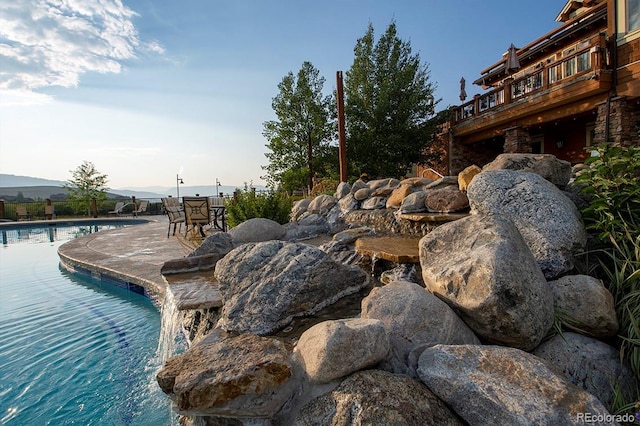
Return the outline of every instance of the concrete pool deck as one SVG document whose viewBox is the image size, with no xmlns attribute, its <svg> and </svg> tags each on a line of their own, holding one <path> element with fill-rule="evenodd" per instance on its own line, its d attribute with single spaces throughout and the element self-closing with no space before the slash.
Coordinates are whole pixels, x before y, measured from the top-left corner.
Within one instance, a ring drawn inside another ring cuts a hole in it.
<svg viewBox="0 0 640 426">
<path fill-rule="evenodd" d="M 64 266 L 71 270 L 80 270 L 89 271 L 93 277 L 114 279 L 144 287 L 145 291 L 150 298 L 157 302 L 162 300 L 166 291 L 167 282 L 160 272 L 161 268 L 165 261 L 186 256 L 192 250 L 181 242 L 180 238 L 173 236 L 167 237 L 168 220 L 166 216 L 145 216 L 146 223 L 132 225 L 117 229 L 101 231 L 72 240 L 59 247 L 58 253 Z M 117 223 L 126 222 L 126 218 Z"/>
</svg>

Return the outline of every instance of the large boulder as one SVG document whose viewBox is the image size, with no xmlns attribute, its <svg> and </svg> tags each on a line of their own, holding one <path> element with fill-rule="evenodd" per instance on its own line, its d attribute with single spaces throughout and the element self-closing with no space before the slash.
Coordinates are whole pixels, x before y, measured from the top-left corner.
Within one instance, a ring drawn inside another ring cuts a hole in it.
<svg viewBox="0 0 640 426">
<path fill-rule="evenodd" d="M 327 321 L 314 325 L 302 334 L 293 353 L 299 360 L 308 376 L 313 382 L 325 383 L 375 365 L 387 357 L 390 349 L 389 340 L 383 324 L 379 321 L 372 319 L 355 318 L 339 320 Z"/>
<path fill-rule="evenodd" d="M 425 202 L 427 209 L 432 212 L 440 212 L 445 213 L 462 211 L 468 209 L 469 205 L 469 201 L 465 193 L 456 188 L 443 188 L 441 189 L 430 190 L 426 192 L 427 196 Z"/>
<path fill-rule="evenodd" d="M 470 183 L 474 177 L 482 171 L 480 167 L 476 165 L 471 165 L 461 171 L 458 175 L 458 186 L 460 191 L 466 191 Z"/>
<path fill-rule="evenodd" d="M 183 412 L 210 415 L 253 417 L 272 417 L 291 398 L 296 389 L 292 380 L 292 366 L 290 362 L 290 350 L 284 342 L 274 338 L 267 338 L 249 334 L 232 337 L 216 331 L 185 352 L 169 359 L 157 375 L 157 380 L 162 390 L 173 398 L 179 410 Z"/>
<path fill-rule="evenodd" d="M 387 201 L 387 197 L 379 196 L 373 196 L 363 201 L 361 205 L 361 209 L 365 210 L 384 209 Z"/>
<path fill-rule="evenodd" d="M 549 154 L 504 153 L 497 156 L 494 160 L 483 167 L 483 171 L 488 171 L 505 169 L 512 170 L 517 170 L 535 173 L 552 183 L 560 188 L 564 188 L 569 181 L 572 175 L 572 171 L 571 164 L 567 161 L 559 159 L 553 155 Z"/>
<path fill-rule="evenodd" d="M 416 348 L 441 344 L 480 344 L 478 338 L 452 310 L 448 305 L 416 283 L 405 281 L 396 281 L 381 287 L 374 288 L 366 298 L 362 300 L 362 317 L 380 320 L 388 332 L 391 343 L 392 351 L 391 367 L 395 373 L 405 374 L 410 371 L 408 359 L 410 352 Z"/>
<path fill-rule="evenodd" d="M 354 194 L 350 193 L 340 199 L 338 203 L 339 208 L 342 215 L 344 215 L 352 211 L 357 210 L 359 206 L 359 202 L 355 198 Z"/>
<path fill-rule="evenodd" d="M 392 208 L 399 209 L 405 197 L 414 192 L 414 187 L 409 184 L 402 184 L 392 191 L 387 200 L 386 204 L 386 208 Z"/>
<path fill-rule="evenodd" d="M 233 238 L 229 233 L 223 232 L 219 232 L 207 237 L 200 246 L 188 255 L 188 257 L 193 257 L 214 254 L 219 254 L 223 256 L 233 249 Z"/>
<path fill-rule="evenodd" d="M 574 254 L 582 252 L 586 243 L 586 233 L 576 206 L 558 188 L 537 174 L 528 172 L 508 170 L 496 170 L 494 171 L 484 171 L 476 176 L 471 183 L 467 193 L 473 213 L 486 213 L 500 215 L 512 220 L 524 238 L 546 277 L 553 278 L 572 269 L 574 265 Z"/>
<path fill-rule="evenodd" d="M 427 288 L 451 306 L 477 335 L 491 342 L 530 351 L 539 344 L 553 324 L 553 297 L 545 279 L 521 235 L 510 220 L 491 215 L 473 215 L 462 219 L 442 225 L 421 239 L 419 245 L 420 260 L 423 279 Z"/>
<path fill-rule="evenodd" d="M 399 209 L 399 213 L 404 214 L 409 213 L 413 213 L 424 212 L 427 210 L 426 203 L 427 193 L 424 191 L 417 191 L 408 195 L 402 200 L 401 205 Z"/>
<path fill-rule="evenodd" d="M 369 280 L 365 272 L 358 267 L 340 264 L 333 260 L 324 252 L 310 245 L 279 241 L 245 244 L 228 253 L 216 266 L 215 273 L 224 305 L 218 325 L 222 329 L 239 333 L 246 332 L 264 335 L 277 331 L 290 323 L 294 317 L 310 315 L 346 296 L 355 293 L 368 284 Z"/>
<path fill-rule="evenodd" d="M 333 208 L 337 204 L 338 200 L 337 198 L 329 195 L 323 194 L 316 197 L 310 202 L 307 208 L 307 212 L 311 213 L 320 214 L 325 214 Z"/>
<path fill-rule="evenodd" d="M 286 235 L 281 238 L 282 240 L 291 241 L 300 241 L 320 236 L 326 234 L 330 231 L 330 226 L 328 223 L 326 218 L 317 214 L 306 214 L 297 222 L 291 222 L 283 225 L 286 231 Z"/>
<path fill-rule="evenodd" d="M 568 275 L 548 283 L 554 296 L 554 305 L 557 316 L 568 325 L 585 333 L 597 338 L 605 338 L 614 337 L 618 330 L 618 324 L 613 297 L 599 279 L 586 275 Z"/>
<path fill-rule="evenodd" d="M 304 199 L 299 200 L 293 204 L 291 211 L 290 217 L 291 221 L 297 221 L 300 216 L 306 212 L 308 207 L 311 200 L 307 198 L 302 198 Z"/>
<path fill-rule="evenodd" d="M 367 199 L 370 195 L 371 191 L 371 189 L 367 187 L 359 189 L 353 193 L 353 197 L 354 197 L 356 201 L 363 201 Z"/>
<path fill-rule="evenodd" d="M 457 425 L 463 424 L 451 410 L 420 382 L 407 376 L 396 375 L 378 370 L 368 370 L 356 373 L 344 380 L 336 389 L 313 400 L 303 407 L 294 419 L 282 423 L 300 426 L 367 425 L 388 426 Z"/>
<path fill-rule="evenodd" d="M 633 400 L 637 386 L 632 372 L 629 367 L 620 363 L 620 351 L 600 341 L 580 334 L 564 331 L 562 335 L 557 335 L 542 344 L 533 351 L 534 355 L 546 360 L 562 371 L 572 383 L 591 393 L 607 406 L 611 406 L 615 396 L 614 389 L 617 385 L 621 397 L 628 401 Z"/>
<path fill-rule="evenodd" d="M 334 197 L 338 199 L 340 199 L 344 197 L 350 193 L 351 191 L 351 185 L 347 182 L 341 182 L 337 187 L 335 194 L 334 192 Z"/>
<path fill-rule="evenodd" d="M 280 224 L 270 219 L 264 218 L 253 218 L 241 223 L 228 231 L 232 238 L 235 245 L 238 245 L 250 242 L 260 242 L 264 241 L 277 240 L 283 237 L 286 233 L 286 229 Z"/>
<path fill-rule="evenodd" d="M 497 346 L 465 345 L 438 345 L 425 350 L 419 358 L 418 373 L 421 380 L 442 400 L 470 425 L 488 424 L 501 425 L 563 425 L 584 424 L 584 413 L 604 417 L 610 414 L 596 397 L 572 384 L 560 373 L 554 372 L 548 363 L 528 353 L 517 349 Z M 604 421 L 598 424 L 617 424 Z"/>
</svg>

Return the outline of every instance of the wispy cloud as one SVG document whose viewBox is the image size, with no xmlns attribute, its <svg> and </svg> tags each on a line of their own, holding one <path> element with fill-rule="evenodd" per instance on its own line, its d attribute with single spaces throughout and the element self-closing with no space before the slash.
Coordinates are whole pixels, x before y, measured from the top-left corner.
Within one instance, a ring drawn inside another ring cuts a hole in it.
<svg viewBox="0 0 640 426">
<path fill-rule="evenodd" d="M 136 59 L 139 54 L 148 52 L 163 53 L 163 47 L 157 42 L 142 42 L 133 23 L 136 13 L 124 5 L 121 0 L 14 0 L 0 2 L 0 91 L 6 95 L 9 91 L 15 98 L 47 100 L 45 95 L 38 96 L 34 91 L 51 86 L 76 87 L 82 74 L 87 72 L 118 73 L 122 71 L 122 61 Z"/>
</svg>

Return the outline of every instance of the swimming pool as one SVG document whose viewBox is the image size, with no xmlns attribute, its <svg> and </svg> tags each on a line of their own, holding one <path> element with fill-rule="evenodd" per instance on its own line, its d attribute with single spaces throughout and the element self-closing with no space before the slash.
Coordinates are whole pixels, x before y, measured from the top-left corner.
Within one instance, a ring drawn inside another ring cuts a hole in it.
<svg viewBox="0 0 640 426">
<path fill-rule="evenodd" d="M 156 352 L 160 330 L 160 316 L 156 307 L 145 297 L 82 275 L 70 273 L 59 267 L 57 247 L 75 236 L 99 230 L 74 227 L 55 230 L 55 238 L 50 238 L 51 228 L 35 231 L 8 230 L 0 250 L 0 424 L 15 425 L 69 424 L 96 425 L 170 425 L 174 417 L 168 400 L 156 383 L 155 376 L 159 363 Z"/>
</svg>

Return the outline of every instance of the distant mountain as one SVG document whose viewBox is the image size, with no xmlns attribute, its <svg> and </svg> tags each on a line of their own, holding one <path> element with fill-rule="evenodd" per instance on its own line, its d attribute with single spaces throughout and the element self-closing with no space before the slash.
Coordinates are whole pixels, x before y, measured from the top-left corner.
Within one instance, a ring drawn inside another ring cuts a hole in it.
<svg viewBox="0 0 640 426">
<path fill-rule="evenodd" d="M 24 176 L 19 176 L 7 174 L 0 174 L 0 197 L 12 202 L 20 192 L 24 198 L 36 200 L 53 199 L 63 199 L 68 192 L 61 187 L 68 182 Z M 170 195 L 176 197 L 176 187 L 152 186 L 154 187 L 130 187 L 119 189 L 109 188 L 108 198 L 129 197 L 156 199 Z M 218 194 L 231 195 L 238 188 L 243 189 L 245 185 L 239 186 L 217 186 L 213 185 L 191 186 L 180 185 L 180 196 L 195 196 L 196 194 L 204 196 L 214 196 Z M 259 191 L 267 188 L 258 185 L 254 187 Z"/>
<path fill-rule="evenodd" d="M 54 186 L 58 187 L 63 186 L 66 182 L 64 181 L 52 180 L 40 178 L 24 176 L 19 176 L 8 174 L 0 174 L 0 187 L 18 187 L 41 186 Z"/>
</svg>

